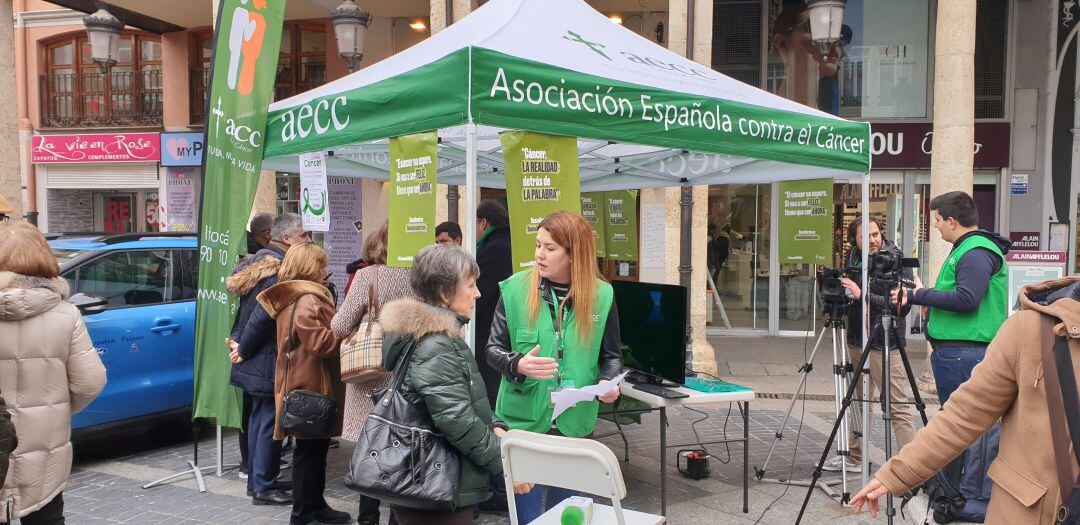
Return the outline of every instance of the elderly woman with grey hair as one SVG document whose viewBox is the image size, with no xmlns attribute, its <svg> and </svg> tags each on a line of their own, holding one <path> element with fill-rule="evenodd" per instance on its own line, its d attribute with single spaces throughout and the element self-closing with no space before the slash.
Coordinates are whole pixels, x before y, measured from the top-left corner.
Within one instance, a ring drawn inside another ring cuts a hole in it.
<svg viewBox="0 0 1080 525">
<path fill-rule="evenodd" d="M 384 365 L 390 372 L 403 365 L 402 360 L 407 354 L 409 361 L 402 389 L 408 401 L 426 407 L 436 427 L 457 451 L 461 460 L 460 477 L 455 498 L 456 511 L 438 513 L 426 510 L 392 507 L 393 514 L 400 525 L 421 524 L 473 524 L 473 506 L 489 498 L 489 474 L 501 474 L 500 437 L 504 430 L 494 416 L 472 352 L 462 336 L 462 327 L 469 322 L 479 293 L 475 284 L 480 271 L 473 257 L 459 246 L 431 245 L 421 250 L 415 257 L 410 275 L 410 286 L 416 299 L 400 299 L 387 304 L 381 314 L 385 334 L 383 346 Z"/>
</svg>

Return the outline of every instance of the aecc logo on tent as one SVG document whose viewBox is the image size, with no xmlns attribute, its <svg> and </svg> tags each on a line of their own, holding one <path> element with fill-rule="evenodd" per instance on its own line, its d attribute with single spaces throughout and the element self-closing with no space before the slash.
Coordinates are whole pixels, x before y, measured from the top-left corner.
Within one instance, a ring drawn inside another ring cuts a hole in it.
<svg viewBox="0 0 1080 525">
<path fill-rule="evenodd" d="M 698 68 L 691 68 L 677 63 L 651 57 L 642 57 L 632 52 L 619 50 L 618 54 L 623 56 L 627 60 L 634 63 L 644 65 L 654 69 L 677 72 L 689 76 L 696 76 L 704 79 L 715 80 L 704 71 Z M 563 39 L 586 46 L 593 52 L 610 61 L 615 61 L 604 51 L 607 47 L 605 44 L 588 40 L 577 33 L 568 29 Z"/>
</svg>

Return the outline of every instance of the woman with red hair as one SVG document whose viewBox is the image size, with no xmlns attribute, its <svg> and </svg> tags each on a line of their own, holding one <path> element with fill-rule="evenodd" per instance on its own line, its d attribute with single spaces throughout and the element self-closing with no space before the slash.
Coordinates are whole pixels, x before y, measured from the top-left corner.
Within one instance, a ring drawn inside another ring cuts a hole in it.
<svg viewBox="0 0 1080 525">
<path fill-rule="evenodd" d="M 501 298 L 497 306 L 485 352 L 488 363 L 502 374 L 495 413 L 511 428 L 574 437 L 589 437 L 595 426 L 599 405 L 597 401 L 581 402 L 564 412 L 553 422 L 550 392 L 564 388 L 581 388 L 618 375 L 622 368 L 618 315 L 614 304 L 611 286 L 600 278 L 595 255 L 595 241 L 589 224 L 577 213 L 558 211 L 548 216 L 540 223 L 537 237 L 534 268 L 519 272 L 500 284 Z M 574 493 L 553 487 L 531 487 L 527 484 L 516 484 L 515 506 L 521 523 L 528 523 Z M 620 393 L 617 388 L 598 398 L 601 402 L 613 403 Z"/>
</svg>

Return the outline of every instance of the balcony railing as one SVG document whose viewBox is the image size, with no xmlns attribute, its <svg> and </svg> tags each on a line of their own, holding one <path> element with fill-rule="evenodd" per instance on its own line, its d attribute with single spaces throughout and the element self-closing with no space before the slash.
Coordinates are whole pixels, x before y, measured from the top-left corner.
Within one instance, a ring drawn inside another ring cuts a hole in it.
<svg viewBox="0 0 1080 525">
<path fill-rule="evenodd" d="M 209 81 L 209 68 L 204 67 L 191 69 L 189 73 L 189 123 L 193 126 L 200 126 L 205 124 L 206 112 L 206 100 Z"/>
<path fill-rule="evenodd" d="M 119 126 L 161 126 L 163 107 L 162 76 L 160 69 L 140 71 L 111 71 L 107 73 L 89 73 L 44 75 L 40 78 L 41 112 L 41 127 L 46 128 L 110 127 Z"/>
</svg>

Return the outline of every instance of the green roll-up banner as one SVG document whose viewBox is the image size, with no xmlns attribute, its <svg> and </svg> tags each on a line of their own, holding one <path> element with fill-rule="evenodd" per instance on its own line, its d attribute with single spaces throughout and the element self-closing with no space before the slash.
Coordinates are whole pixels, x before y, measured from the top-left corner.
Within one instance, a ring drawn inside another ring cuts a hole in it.
<svg viewBox="0 0 1080 525">
<path fill-rule="evenodd" d="M 410 268 L 417 251 L 435 242 L 436 177 L 438 154 L 438 138 L 436 130 L 422 133 L 391 138 L 389 142 L 391 167 L 390 174 L 389 219 L 387 265 Z"/>
<path fill-rule="evenodd" d="M 619 261 L 638 261 L 638 251 L 637 190 L 605 191 L 606 210 L 605 233 L 606 258 Z"/>
<path fill-rule="evenodd" d="M 231 366 L 224 340 L 230 334 L 239 300 L 227 291 L 225 281 L 246 245 L 245 232 L 259 178 L 262 161 L 268 108 L 276 75 L 285 2 L 221 0 L 212 63 L 203 176 L 200 230 L 198 290 L 196 310 L 193 418 L 214 418 L 219 425 L 238 428 L 241 424 L 240 391 L 228 385 Z"/>
<path fill-rule="evenodd" d="M 779 258 L 781 263 L 812 264 L 828 265 L 832 263 L 833 189 L 833 179 L 813 179 L 811 180 L 787 181 L 779 183 L 780 199 L 780 214 L 778 219 L 779 245 Z"/>
<path fill-rule="evenodd" d="M 593 235 L 596 246 L 596 256 L 600 258 L 605 257 L 606 244 L 606 239 L 604 227 L 606 222 L 605 217 L 606 206 L 605 201 L 604 192 L 590 192 L 581 194 L 581 214 L 589 224 L 593 231 Z"/>
<path fill-rule="evenodd" d="M 510 218 L 512 252 L 515 271 L 533 266 L 535 262 L 535 241 L 539 223 L 551 213 L 561 209 L 581 213 L 580 187 L 577 142 L 577 138 L 520 131 L 504 131 L 500 135 L 505 167 L 508 209 Z"/>
</svg>

